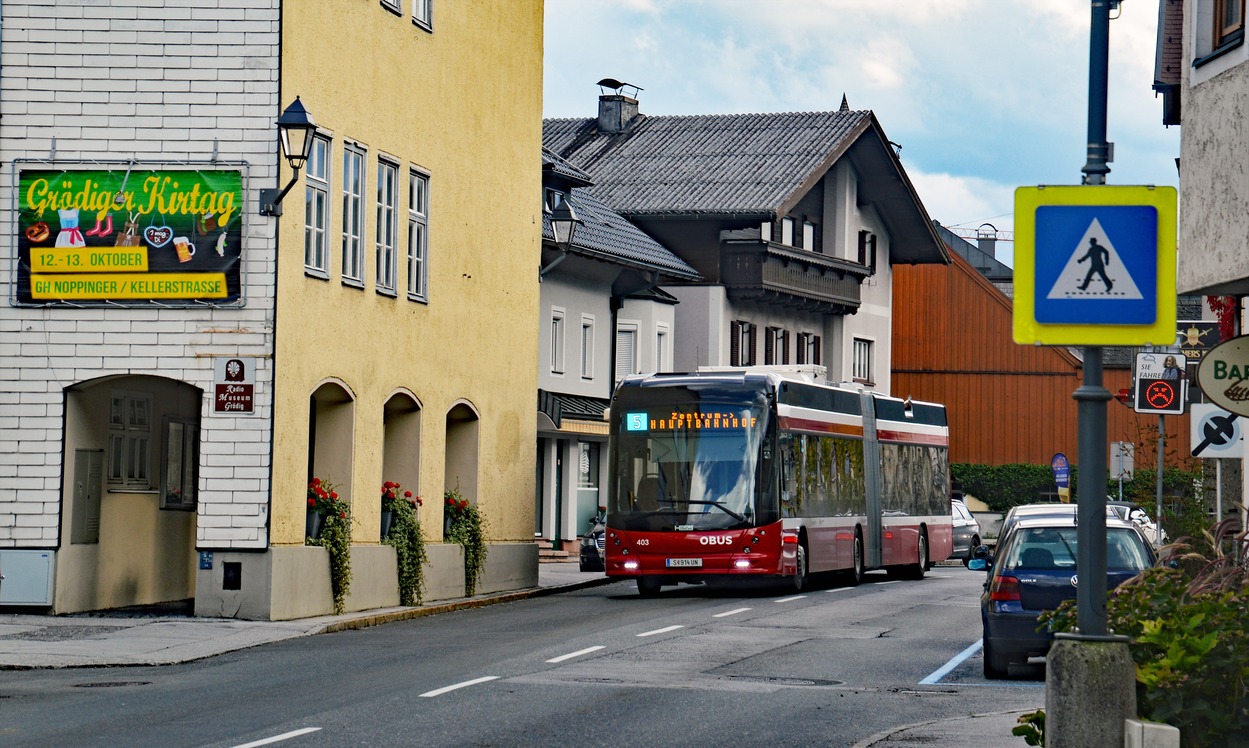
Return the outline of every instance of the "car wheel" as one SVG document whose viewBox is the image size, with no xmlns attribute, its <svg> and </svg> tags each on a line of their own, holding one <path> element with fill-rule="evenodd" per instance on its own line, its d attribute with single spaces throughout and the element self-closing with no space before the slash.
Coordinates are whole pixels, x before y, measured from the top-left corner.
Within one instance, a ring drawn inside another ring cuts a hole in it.
<svg viewBox="0 0 1249 748">
<path fill-rule="evenodd" d="M 661 586 L 660 579 L 653 577 L 639 577 L 637 580 L 637 586 L 640 597 L 652 597 L 656 595 L 660 592 Z"/>
<path fill-rule="evenodd" d="M 1005 653 L 1000 652 L 990 639 L 986 638 L 983 640 L 984 678 L 994 680 L 1008 678 L 1009 659 Z"/>
<path fill-rule="evenodd" d="M 801 591 L 806 587 L 808 580 L 807 549 L 805 543 L 799 543 L 797 549 L 797 567 L 796 572 L 793 578 L 793 586 L 796 591 Z"/>
<path fill-rule="evenodd" d="M 972 559 L 975 549 L 981 544 L 979 536 L 973 536 L 969 545 L 967 553 L 963 560 L 963 566 L 968 567 Z"/>
</svg>

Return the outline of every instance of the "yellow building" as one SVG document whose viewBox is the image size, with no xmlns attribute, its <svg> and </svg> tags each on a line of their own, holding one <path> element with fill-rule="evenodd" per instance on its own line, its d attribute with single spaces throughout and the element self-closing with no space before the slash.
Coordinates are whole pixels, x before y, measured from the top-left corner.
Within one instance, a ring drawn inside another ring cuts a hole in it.
<svg viewBox="0 0 1249 748">
<path fill-rule="evenodd" d="M 3 431 L 21 436 L 0 463 L 0 551 L 20 578 L 4 588 L 37 592 L 18 601 L 64 612 L 192 600 L 196 615 L 278 620 L 329 613 L 334 607 L 326 549 L 305 545 L 308 482 L 330 480 L 352 508 L 351 583 L 343 608 L 358 610 L 399 604 L 395 551 L 381 542 L 381 485 L 393 480 L 424 499 L 420 517 L 428 553 L 424 600 L 460 597 L 465 593 L 463 552 L 443 539 L 443 492 L 455 489 L 485 515 L 490 550 L 478 593 L 537 585 L 534 526 L 537 324 L 541 229 L 542 1 L 533 0 L 262 0 L 247 7 L 204 0 L 205 21 L 181 22 L 148 1 L 114 0 L 130 12 L 101 20 L 110 52 L 46 68 L 56 80 L 36 86 L 20 79 L 34 68 L 0 70 L 27 113 L 6 121 L 1 144 L 19 166 L 0 181 L 33 199 L 1 209 L 19 260 L 0 321 L 15 336 L 0 354 L 0 368 L 21 374 L 0 387 Z M 297 99 L 318 125 L 308 163 L 295 175 L 280 153 L 276 118 Z M 178 56 L 161 57 L 164 71 L 133 63 L 148 47 L 133 32 L 133 19 L 183 39 Z M 82 40 L 72 20 L 50 19 L 30 58 L 57 60 L 57 44 Z M 128 275 L 73 275 L 57 258 L 83 262 L 134 260 Z M 186 192 L 149 215 L 127 214 L 151 183 Z M 71 93 L 99 80 L 111 81 L 108 108 L 77 105 Z M 209 193 L 233 209 L 198 216 L 189 206 Z M 8 12 L 36 0 L 5 3 L 6 31 L 23 29 L 29 13 Z M 269 216 L 260 211 L 261 193 L 288 186 L 293 185 Z M 35 195 L 40 184 L 65 184 L 64 198 Z M 195 268 L 223 268 L 188 281 Z M 30 130 L 51 116 L 57 127 Z M 108 296 L 123 284 L 130 296 Z"/>
</svg>

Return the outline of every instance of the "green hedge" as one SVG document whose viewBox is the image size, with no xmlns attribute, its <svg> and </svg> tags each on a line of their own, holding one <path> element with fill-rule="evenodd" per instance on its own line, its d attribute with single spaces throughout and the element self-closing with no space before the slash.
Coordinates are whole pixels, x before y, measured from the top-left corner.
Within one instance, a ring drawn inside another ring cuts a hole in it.
<svg viewBox="0 0 1249 748">
<path fill-rule="evenodd" d="M 994 511 L 1005 512 L 1015 505 L 1034 503 L 1057 491 L 1050 465 L 1023 464 L 992 465 L 952 464 L 951 475 L 955 487 L 984 502 Z M 1195 486 L 1201 480 L 1200 472 L 1165 467 L 1163 475 L 1163 495 L 1168 501 L 1192 499 L 1195 495 Z M 1148 509 L 1156 503 L 1156 470 L 1136 469 L 1132 480 L 1123 482 L 1123 498 Z M 1078 467 L 1072 466 L 1070 470 L 1071 498 L 1076 501 L 1078 485 Z M 1119 495 L 1118 480 L 1107 480 L 1107 499 L 1117 500 Z"/>
</svg>

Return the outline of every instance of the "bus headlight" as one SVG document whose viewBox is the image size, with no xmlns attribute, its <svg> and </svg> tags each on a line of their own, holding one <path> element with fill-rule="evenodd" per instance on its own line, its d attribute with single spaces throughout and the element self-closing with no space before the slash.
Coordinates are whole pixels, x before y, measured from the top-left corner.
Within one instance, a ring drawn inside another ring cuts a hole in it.
<svg viewBox="0 0 1249 748">
<path fill-rule="evenodd" d="M 628 571 L 634 571 L 638 569 L 638 562 L 632 560 L 628 561 L 624 561 L 623 568 Z"/>
<path fill-rule="evenodd" d="M 746 559 L 739 559 L 734 561 L 734 567 L 738 569 L 749 569 L 751 565 L 750 561 Z"/>
</svg>

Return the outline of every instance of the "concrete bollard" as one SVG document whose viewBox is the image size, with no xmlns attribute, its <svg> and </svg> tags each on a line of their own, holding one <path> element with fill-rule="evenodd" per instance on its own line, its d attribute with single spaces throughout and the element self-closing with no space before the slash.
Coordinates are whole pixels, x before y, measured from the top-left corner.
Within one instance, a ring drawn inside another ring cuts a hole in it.
<svg viewBox="0 0 1249 748">
<path fill-rule="evenodd" d="M 1173 726 L 1161 723 L 1145 722 L 1134 719 L 1128 719 L 1125 723 L 1125 739 L 1123 744 L 1124 748 L 1179 748 L 1181 735 L 1179 729 Z"/>
<path fill-rule="evenodd" d="M 1087 748 L 1091 746 L 1124 746 L 1125 720 L 1136 718 L 1135 669 L 1126 640 L 1103 637 L 1096 640 L 1058 637 L 1047 655 L 1046 666 L 1046 748 Z"/>
</svg>

